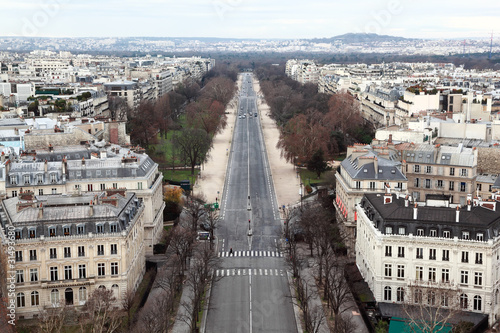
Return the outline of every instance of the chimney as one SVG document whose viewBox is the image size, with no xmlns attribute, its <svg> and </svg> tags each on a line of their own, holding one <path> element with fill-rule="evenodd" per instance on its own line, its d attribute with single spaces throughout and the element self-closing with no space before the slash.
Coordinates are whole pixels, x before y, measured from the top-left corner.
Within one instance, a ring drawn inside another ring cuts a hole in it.
<svg viewBox="0 0 500 333">
<path fill-rule="evenodd" d="M 67 163 L 66 156 L 64 156 L 62 162 L 62 173 L 63 181 L 67 180 L 66 179 L 66 177 Z"/>
<path fill-rule="evenodd" d="M 410 196 L 406 195 L 405 200 L 405 207 L 409 207 L 409 197 Z"/>
<path fill-rule="evenodd" d="M 457 206 L 456 209 L 456 221 L 458 224 L 459 220 L 460 214 L 459 206 Z"/>
<path fill-rule="evenodd" d="M 471 211 L 471 202 L 469 199 L 467 202 L 467 211 Z"/>
<path fill-rule="evenodd" d="M 102 159 L 106 159 L 107 155 L 107 151 L 105 149 L 101 149 L 100 152 L 100 158 Z"/>
<path fill-rule="evenodd" d="M 48 148 L 49 150 L 49 152 L 53 152 L 53 148 L 52 144 L 49 144 Z"/>
<path fill-rule="evenodd" d="M 376 157 L 374 157 L 374 167 L 375 177 L 377 180 L 378 176 L 378 158 Z"/>
<path fill-rule="evenodd" d="M 1 163 L 4 163 L 5 161 L 5 153 L 2 151 L 1 155 L 0 159 L 1 157 Z"/>
<path fill-rule="evenodd" d="M 82 161 L 80 162 L 82 162 L 82 166 L 85 166 L 85 159 L 86 158 L 82 157 Z"/>
<path fill-rule="evenodd" d="M 388 204 L 392 203 L 392 195 L 388 193 L 385 193 L 384 196 L 384 204 Z"/>
<path fill-rule="evenodd" d="M 389 134 L 388 144 L 392 144 L 392 134 Z"/>
<path fill-rule="evenodd" d="M 93 201 L 90 201 L 90 206 L 89 204 L 90 209 L 89 216 L 94 216 L 94 210 Z"/>
<path fill-rule="evenodd" d="M 47 173 L 48 169 L 48 163 L 46 159 L 45 158 L 44 165 L 44 172 Z"/>
<path fill-rule="evenodd" d="M 416 220 L 418 215 L 418 212 L 417 203 L 414 204 L 413 213 L 413 219 Z"/>
<path fill-rule="evenodd" d="M 40 203 L 38 211 L 38 219 L 43 219 L 43 205 L 44 204 Z"/>
</svg>

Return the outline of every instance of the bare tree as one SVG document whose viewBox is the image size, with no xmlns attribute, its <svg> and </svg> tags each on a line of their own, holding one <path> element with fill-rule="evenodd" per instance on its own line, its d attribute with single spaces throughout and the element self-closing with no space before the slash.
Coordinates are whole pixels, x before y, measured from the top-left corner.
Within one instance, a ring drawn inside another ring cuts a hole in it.
<svg viewBox="0 0 500 333">
<path fill-rule="evenodd" d="M 120 312 L 115 305 L 116 299 L 113 295 L 113 291 L 102 288 L 97 288 L 91 295 L 86 302 L 83 308 L 83 312 L 80 318 L 80 326 L 82 331 L 86 331 L 89 326 L 91 333 L 113 333 L 119 328 L 122 316 Z"/>
<path fill-rule="evenodd" d="M 44 333 L 60 333 L 62 330 L 66 319 L 69 313 L 69 309 L 66 305 L 65 300 L 61 300 L 57 306 L 46 306 L 42 309 L 39 310 L 38 323 L 38 328 L 39 332 Z"/>
<path fill-rule="evenodd" d="M 335 316 L 334 323 L 334 329 L 336 330 L 341 324 L 342 318 L 342 314 L 352 308 L 349 304 L 353 304 L 354 301 L 344 274 L 345 270 L 345 266 L 341 263 L 336 265 L 332 265 L 326 273 L 325 275 L 328 276 L 325 288 L 327 291 L 327 298 L 329 307 Z"/>
<path fill-rule="evenodd" d="M 462 292 L 460 289 L 448 284 L 444 283 L 424 282 L 418 281 L 407 286 L 405 290 L 398 290 L 399 296 L 403 298 L 403 309 L 408 319 L 408 324 L 412 332 L 442 332 L 450 321 L 459 316 L 463 308 L 467 308 L 468 298 L 461 298 Z"/>
<path fill-rule="evenodd" d="M 129 331 L 132 323 L 132 310 L 134 303 L 135 292 L 134 292 L 130 289 L 127 288 L 125 292 L 121 301 L 121 304 L 123 309 L 126 313 L 127 319 L 127 328 Z"/>
<path fill-rule="evenodd" d="M 308 332 L 315 333 L 319 332 L 321 326 L 325 321 L 325 314 L 322 306 L 318 305 L 313 305 L 315 306 L 308 308 L 309 314 L 308 316 L 310 324 L 310 329 Z"/>
<path fill-rule="evenodd" d="M 109 96 L 108 99 L 108 104 L 111 117 L 112 120 L 117 121 L 125 121 L 127 120 L 127 116 L 130 112 L 130 108 L 125 99 L 115 96 Z"/>
<path fill-rule="evenodd" d="M 210 237 L 210 246 L 212 249 L 214 237 L 214 232 L 217 227 L 217 226 L 219 219 L 219 212 L 211 205 L 209 205 L 209 206 L 205 208 L 205 213 L 207 218 L 207 222 L 209 227 Z"/>
<path fill-rule="evenodd" d="M 354 332 L 357 328 L 357 326 L 353 319 L 352 315 L 343 314 L 338 320 L 336 324 L 335 328 L 333 332 L 336 333 L 349 333 Z"/>
<path fill-rule="evenodd" d="M 170 246 L 178 257 L 181 263 L 181 268 L 183 272 L 186 268 L 186 263 L 187 259 L 191 253 L 193 241 L 197 235 L 191 230 L 178 225 L 172 229 L 171 236 Z"/>
<path fill-rule="evenodd" d="M 154 283 L 153 288 L 160 288 L 166 293 L 173 296 L 167 298 L 168 302 L 165 303 L 164 310 L 166 312 L 173 312 L 174 308 L 174 301 L 176 296 L 181 293 L 182 289 L 183 274 L 182 267 L 182 263 L 180 259 L 176 254 L 172 254 L 169 258 L 169 260 L 159 271 L 155 280 L 155 285 Z"/>
<path fill-rule="evenodd" d="M 286 252 L 286 261 L 292 271 L 293 277 L 295 278 L 299 277 L 300 271 L 303 266 L 303 259 L 301 255 L 297 250 L 298 238 L 299 233 L 300 235 L 300 228 L 297 223 L 295 223 L 288 221 L 285 230 L 285 234 L 286 246 L 285 250 Z"/>
<path fill-rule="evenodd" d="M 155 296 L 154 300 L 148 302 L 140 312 L 138 321 L 134 329 L 134 332 L 164 333 L 168 332 L 171 327 L 172 317 L 172 311 L 165 311 L 171 301 L 173 294 L 163 290 L 161 293 Z"/>
<path fill-rule="evenodd" d="M 184 202 L 184 209 L 188 217 L 190 227 L 192 231 L 196 231 L 201 218 L 206 212 L 204 205 L 205 200 L 202 195 L 196 194 L 198 195 L 192 195 L 187 198 Z"/>
</svg>

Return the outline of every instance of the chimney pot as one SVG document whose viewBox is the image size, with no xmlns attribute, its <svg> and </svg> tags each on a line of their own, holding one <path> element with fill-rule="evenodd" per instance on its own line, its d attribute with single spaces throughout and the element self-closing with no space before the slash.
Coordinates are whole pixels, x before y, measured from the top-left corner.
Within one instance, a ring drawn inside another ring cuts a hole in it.
<svg viewBox="0 0 500 333">
<path fill-rule="evenodd" d="M 415 203 L 413 210 L 413 219 L 416 220 L 418 216 L 418 212 L 417 203 Z"/>
</svg>

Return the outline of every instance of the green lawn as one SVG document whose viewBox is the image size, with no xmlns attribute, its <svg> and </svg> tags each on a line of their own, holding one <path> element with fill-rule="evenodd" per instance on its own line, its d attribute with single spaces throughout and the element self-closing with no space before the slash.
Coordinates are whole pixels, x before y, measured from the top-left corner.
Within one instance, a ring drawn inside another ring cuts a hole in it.
<svg viewBox="0 0 500 333">
<path fill-rule="evenodd" d="M 320 178 L 318 180 L 316 173 L 308 170 L 305 168 L 298 168 L 302 183 L 306 185 L 313 183 L 323 182 L 326 181 L 326 175 L 331 172 L 333 172 L 334 171 L 329 171 L 322 173 Z"/>
<path fill-rule="evenodd" d="M 194 176 L 191 175 L 191 169 L 173 169 L 175 170 L 168 169 L 164 169 L 162 170 L 163 174 L 163 179 L 166 180 L 180 181 L 188 179 L 191 181 L 191 184 L 194 184 L 197 176 L 199 172 L 198 168 L 194 170 L 195 172 Z"/>
</svg>

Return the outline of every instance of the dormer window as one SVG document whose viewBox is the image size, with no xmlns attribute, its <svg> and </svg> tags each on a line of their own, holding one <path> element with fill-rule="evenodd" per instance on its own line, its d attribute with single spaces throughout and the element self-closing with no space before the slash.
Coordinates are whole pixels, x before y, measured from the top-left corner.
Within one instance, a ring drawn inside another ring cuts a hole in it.
<svg viewBox="0 0 500 333">
<path fill-rule="evenodd" d="M 482 233 L 477 233 L 476 236 L 476 240 L 479 241 L 484 241 L 484 234 Z"/>
<path fill-rule="evenodd" d="M 29 238 L 36 238 L 36 229 L 33 228 L 29 230 Z"/>
<path fill-rule="evenodd" d="M 462 239 L 467 240 L 471 239 L 470 238 L 470 234 L 469 231 L 462 231 Z"/>
<path fill-rule="evenodd" d="M 48 228 L 49 234 L 50 237 L 55 237 L 56 235 L 56 227 L 50 227 Z"/>
<path fill-rule="evenodd" d="M 39 174 L 37 176 L 37 184 L 43 184 L 43 175 Z"/>
<path fill-rule="evenodd" d="M 71 234 L 70 231 L 70 227 L 68 226 L 63 226 L 63 233 L 65 236 L 69 236 Z"/>
<path fill-rule="evenodd" d="M 111 224 L 110 227 L 110 232 L 118 232 L 118 225 L 116 224 Z"/>
<path fill-rule="evenodd" d="M 404 235 L 406 232 L 406 228 L 404 227 L 399 227 L 398 230 L 398 234 L 400 235 Z"/>
<path fill-rule="evenodd" d="M 416 232 L 416 235 L 419 236 L 424 236 L 424 229 L 420 228 L 418 228 Z"/>
<path fill-rule="evenodd" d="M 56 183 L 57 181 L 57 174 L 53 173 L 50 174 L 50 179 L 51 183 Z"/>
<path fill-rule="evenodd" d="M 77 226 L 77 234 L 84 234 L 85 232 L 85 226 L 82 224 L 78 225 Z"/>
<path fill-rule="evenodd" d="M 446 238 L 451 238 L 451 232 L 449 231 L 443 231 L 443 237 Z"/>
<path fill-rule="evenodd" d="M 385 229 L 385 233 L 388 234 L 392 234 L 392 230 L 393 231 L 391 226 L 387 226 Z"/>
<path fill-rule="evenodd" d="M 25 185 L 28 184 L 30 184 L 30 176 L 31 175 L 27 174 L 23 176 L 23 181 Z"/>
<path fill-rule="evenodd" d="M 430 235 L 432 237 L 437 237 L 437 230 L 435 229 L 431 229 L 430 232 L 429 236 Z"/>
<path fill-rule="evenodd" d="M 96 227 L 96 233 L 104 233 L 104 225 L 102 224 L 97 224 Z"/>
<path fill-rule="evenodd" d="M 10 176 L 10 184 L 13 185 L 17 185 L 17 175 L 14 175 Z"/>
<path fill-rule="evenodd" d="M 21 239 L 22 237 L 22 231 L 18 229 L 16 230 L 15 231 L 15 239 Z"/>
</svg>

